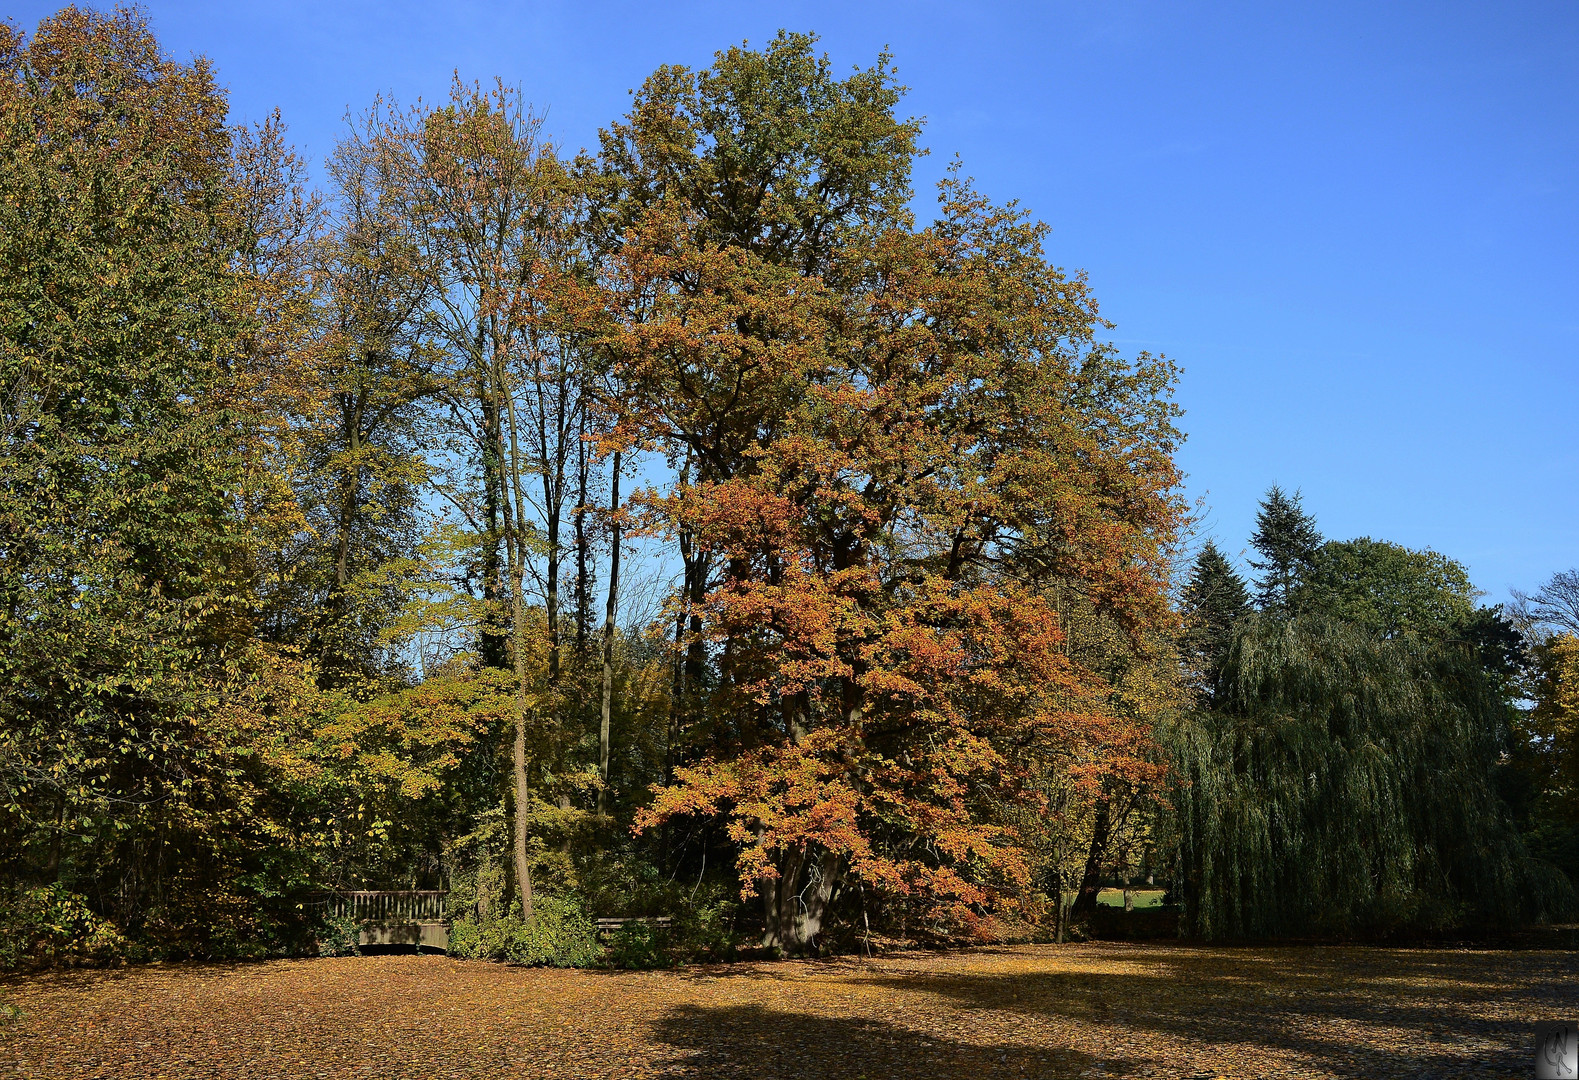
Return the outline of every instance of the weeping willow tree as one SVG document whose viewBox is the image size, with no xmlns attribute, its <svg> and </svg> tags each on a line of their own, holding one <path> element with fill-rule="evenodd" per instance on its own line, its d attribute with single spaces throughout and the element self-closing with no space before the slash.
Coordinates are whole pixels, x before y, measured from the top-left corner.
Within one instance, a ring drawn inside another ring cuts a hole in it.
<svg viewBox="0 0 1579 1080">
<path fill-rule="evenodd" d="M 1545 919 L 1572 906 L 1573 890 L 1561 873 L 1528 857 L 1492 784 L 1509 711 L 1469 647 L 1410 636 L 1383 640 L 1350 623 L 1251 616 L 1243 621 L 1227 655 L 1217 708 L 1195 714 L 1165 732 L 1179 771 L 1174 801 L 1186 930 L 1206 938 L 1373 934 Z"/>
</svg>

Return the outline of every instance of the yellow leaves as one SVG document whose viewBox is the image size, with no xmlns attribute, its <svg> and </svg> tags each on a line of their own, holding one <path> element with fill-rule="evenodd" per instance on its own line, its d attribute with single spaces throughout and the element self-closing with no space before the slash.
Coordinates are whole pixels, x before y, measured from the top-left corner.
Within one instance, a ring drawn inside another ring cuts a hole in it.
<svg viewBox="0 0 1579 1080">
<path fill-rule="evenodd" d="M 1548 952 L 1419 952 L 1352 948 L 1212 950 L 1154 942 L 1092 943 L 1075 946 L 1016 946 L 817 961 L 742 964 L 724 978 L 711 971 L 578 973 L 409 955 L 250 964 L 241 972 L 190 965 L 159 965 L 25 980 L 6 991 L 21 1011 L 0 1063 L 22 1075 L 182 1076 L 449 1075 L 468 1071 L 631 1080 L 690 1075 L 961 1080 L 1168 1075 L 1196 1077 L 1413 1076 L 1424 1046 L 1440 1070 L 1465 1074 L 1527 1055 L 1531 1025 L 1565 1008 L 1569 964 Z"/>
<path fill-rule="evenodd" d="M 1534 735 L 1551 748 L 1554 761 L 1553 775 L 1565 787 L 1570 800 L 1579 800 L 1579 636 L 1565 634 L 1553 636 L 1533 650 L 1535 665 L 1534 695 L 1536 704 L 1530 715 Z"/>
<path fill-rule="evenodd" d="M 358 784 L 376 790 L 387 790 L 403 799 L 420 799 L 441 789 L 448 773 L 455 768 L 472 745 L 514 720 L 517 709 L 513 674 L 484 667 L 475 671 L 431 677 L 419 685 L 363 703 L 350 703 L 318 729 L 318 742 L 331 754 L 352 764 Z"/>
</svg>

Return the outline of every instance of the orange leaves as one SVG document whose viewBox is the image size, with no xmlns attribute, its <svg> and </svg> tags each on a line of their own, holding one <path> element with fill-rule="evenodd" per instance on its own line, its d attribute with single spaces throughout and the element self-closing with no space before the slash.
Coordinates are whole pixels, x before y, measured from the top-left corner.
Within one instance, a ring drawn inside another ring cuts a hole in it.
<svg viewBox="0 0 1579 1080">
<path fill-rule="evenodd" d="M 703 134 L 729 111 L 689 111 L 710 84 L 671 73 L 646 87 L 637 113 L 604 147 L 634 183 L 608 280 L 610 374 L 627 438 L 665 449 L 684 474 L 670 492 L 645 499 L 644 531 L 676 535 L 685 551 L 695 643 L 685 665 L 696 679 L 705 654 L 714 669 L 696 711 L 714 737 L 704 760 L 678 770 L 637 823 L 643 828 L 682 814 L 722 815 L 741 852 L 740 872 L 747 891 L 831 852 L 819 889 L 846 870 L 883 889 L 932 896 L 957 916 L 1029 874 L 1003 813 L 1047 769 L 1094 776 L 1144 760 L 1144 728 L 1113 707 L 1114 685 L 1074 650 L 1054 599 L 1066 591 L 1142 636 L 1167 620 L 1164 555 L 1180 520 L 1168 364 L 1121 360 L 1093 337 L 1102 324 L 1084 283 L 1046 264 L 1039 246 L 1045 230 L 1011 207 L 994 207 L 954 177 L 940 187 L 941 220 L 919 231 L 903 216 L 826 219 L 808 239 L 774 214 L 795 183 L 785 176 L 744 202 L 713 164 L 750 153 L 736 132 Z M 824 210 L 806 193 L 808 221 Z"/>
</svg>

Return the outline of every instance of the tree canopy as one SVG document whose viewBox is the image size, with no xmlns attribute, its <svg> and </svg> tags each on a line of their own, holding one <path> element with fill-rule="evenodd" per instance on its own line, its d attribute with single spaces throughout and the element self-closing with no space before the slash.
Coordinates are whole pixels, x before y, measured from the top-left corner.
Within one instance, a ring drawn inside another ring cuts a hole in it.
<svg viewBox="0 0 1579 1080">
<path fill-rule="evenodd" d="M 1470 651 L 1412 639 L 1383 640 L 1360 626 L 1308 617 L 1292 620 L 1249 618 L 1235 641 L 1225 668 L 1221 705 L 1177 730 L 1177 755 L 1188 788 L 1183 794 L 1181 857 L 1190 929 L 1207 937 L 1377 933 L 1458 926 L 1469 918 L 1504 923 L 1560 914 L 1572 906 L 1572 889 L 1561 873 L 1531 863 L 1492 777 L 1505 743 L 1510 711 Z"/>
</svg>

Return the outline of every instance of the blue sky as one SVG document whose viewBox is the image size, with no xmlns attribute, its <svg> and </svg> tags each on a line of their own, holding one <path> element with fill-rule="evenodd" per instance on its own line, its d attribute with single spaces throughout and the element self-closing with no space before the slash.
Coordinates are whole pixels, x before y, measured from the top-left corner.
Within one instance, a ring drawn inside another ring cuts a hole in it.
<svg viewBox="0 0 1579 1080">
<path fill-rule="evenodd" d="M 145 5 L 168 52 L 213 58 L 238 118 L 257 119 L 279 106 L 300 148 L 317 160 L 331 148 L 345 117 L 383 90 L 404 102 L 442 96 L 455 69 L 468 79 L 501 76 L 549 114 L 549 130 L 571 148 L 594 145 L 596 129 L 625 110 L 629 90 L 660 62 L 702 66 L 725 44 L 766 41 L 778 27 L 815 31 L 838 68 L 869 64 L 886 44 L 911 90 L 906 110 L 926 119 L 918 205 L 954 153 L 992 198 L 1019 200 L 1053 228 L 1048 253 L 1061 266 L 1086 269 L 1121 347 L 1165 352 L 1182 364 L 1189 494 L 1204 501 L 1204 527 L 1234 553 L 1244 548 L 1258 497 L 1271 482 L 1299 489 L 1328 537 L 1372 536 L 1436 549 L 1463 561 L 1493 600 L 1579 562 L 1579 3 L 1409 4 L 763 4 L 181 3 L 156 0 Z M 28 29 L 55 4 L 11 4 L 11 18 Z"/>
</svg>

